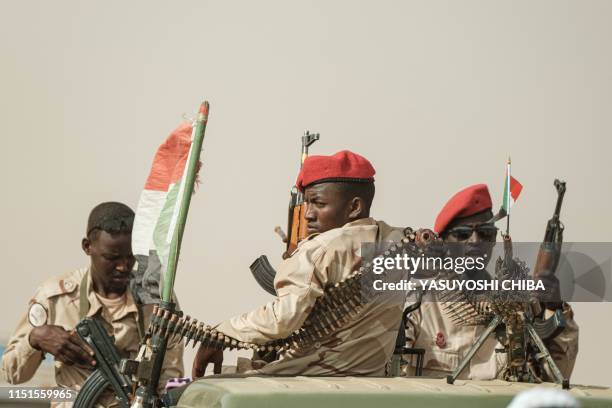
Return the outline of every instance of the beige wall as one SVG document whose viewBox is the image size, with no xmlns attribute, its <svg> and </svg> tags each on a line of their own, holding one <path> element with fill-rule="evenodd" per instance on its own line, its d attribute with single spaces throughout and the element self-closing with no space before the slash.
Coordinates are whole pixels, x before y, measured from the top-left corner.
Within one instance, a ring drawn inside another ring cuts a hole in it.
<svg viewBox="0 0 612 408">
<path fill-rule="evenodd" d="M 494 198 L 500 202 L 505 159 L 512 155 L 514 175 L 526 186 L 513 215 L 514 240 L 540 240 L 555 197 L 551 182 L 556 177 L 567 179 L 568 187 L 563 215 L 567 241 L 610 241 L 611 172 L 607 163 L 611 149 L 612 67 L 612 2 L 604 1 L 299 1 L 217 2 L 197 1 L 0 1 L 0 112 L 2 203 L 3 302 L 0 311 L 0 335 L 8 337 L 39 281 L 87 262 L 79 247 L 89 209 L 102 200 L 119 200 L 135 206 L 156 147 L 185 113 L 192 114 L 203 97 L 212 103 L 204 154 L 203 183 L 193 202 L 176 286 L 185 311 L 212 323 L 259 305 L 268 298 L 247 272 L 252 259 L 265 252 L 278 262 L 282 247 L 272 228 L 285 222 L 288 189 L 296 174 L 299 137 L 304 129 L 321 132 L 322 138 L 311 152 L 328 154 L 347 147 L 369 157 L 377 169 L 377 194 L 373 214 L 393 224 L 429 226 L 444 201 L 459 188 L 475 182 L 489 183 Z M 574 381 L 610 385 L 611 304 L 574 305 L 581 330 L 581 345 Z"/>
</svg>

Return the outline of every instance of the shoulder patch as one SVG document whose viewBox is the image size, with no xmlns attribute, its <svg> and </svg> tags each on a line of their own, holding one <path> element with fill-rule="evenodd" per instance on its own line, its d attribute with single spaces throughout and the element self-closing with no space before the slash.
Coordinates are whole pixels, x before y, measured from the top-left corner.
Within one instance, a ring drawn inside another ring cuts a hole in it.
<svg viewBox="0 0 612 408">
<path fill-rule="evenodd" d="M 41 304 L 36 302 L 31 304 L 28 313 L 28 320 L 30 324 L 34 327 L 39 327 L 44 325 L 47 323 L 48 315 L 47 309 Z"/>
</svg>

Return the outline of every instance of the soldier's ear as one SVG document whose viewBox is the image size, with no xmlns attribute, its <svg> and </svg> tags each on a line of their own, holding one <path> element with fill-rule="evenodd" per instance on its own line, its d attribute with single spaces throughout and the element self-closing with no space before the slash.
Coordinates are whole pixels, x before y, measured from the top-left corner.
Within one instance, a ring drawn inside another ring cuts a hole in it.
<svg viewBox="0 0 612 408">
<path fill-rule="evenodd" d="M 349 208 L 349 213 L 348 217 L 350 220 L 354 220 L 358 219 L 362 217 L 362 214 L 365 208 L 365 204 L 362 198 L 358 197 L 354 197 L 349 201 L 348 210 Z"/>
<path fill-rule="evenodd" d="M 91 247 L 92 243 L 90 239 L 86 237 L 84 238 L 83 238 L 81 243 L 84 253 L 89 256 L 91 255 Z"/>
</svg>

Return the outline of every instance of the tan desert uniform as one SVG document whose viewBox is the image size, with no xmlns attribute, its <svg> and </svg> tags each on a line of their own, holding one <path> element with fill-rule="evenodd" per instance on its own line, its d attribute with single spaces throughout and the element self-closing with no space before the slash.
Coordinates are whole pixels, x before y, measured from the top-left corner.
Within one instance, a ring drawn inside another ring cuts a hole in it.
<svg viewBox="0 0 612 408">
<path fill-rule="evenodd" d="M 2 371 L 8 382 L 16 385 L 30 380 L 43 360 L 43 353 L 31 347 L 28 338 L 33 327 L 32 322 L 38 326 L 45 324 L 62 326 L 65 330 L 73 330 L 80 320 L 80 285 L 88 268 L 83 268 L 49 280 L 42 285 L 30 301 L 30 311 L 20 321 L 16 331 L 10 340 L 2 359 Z M 91 278 L 88 272 L 87 286 L 89 290 L 87 296 L 90 306 L 86 316 L 101 316 L 106 325 L 109 335 L 115 336 L 115 344 L 121 356 L 135 358 L 139 347 L 138 308 L 129 290 L 127 292 L 125 306 L 111 309 L 105 308 L 96 294 L 91 288 Z M 55 360 L 55 376 L 57 385 L 78 389 L 92 371 L 86 369 L 68 365 Z M 183 347 L 179 344 L 168 349 L 165 359 L 160 384 L 165 385 L 167 379 L 173 377 L 181 377 L 183 373 Z M 144 318 L 144 328 L 148 323 L 152 309 L 151 305 L 142 307 Z M 37 303 L 44 307 L 44 312 L 39 306 L 31 307 Z M 116 315 L 109 315 L 109 310 L 113 310 Z"/>
<path fill-rule="evenodd" d="M 410 314 L 406 328 L 407 346 L 425 349 L 423 375 L 427 376 L 431 375 L 438 376 L 451 372 L 458 366 L 460 361 L 485 329 L 484 325 L 474 326 L 461 326 L 454 324 L 442 307 L 442 302 L 424 302 L 420 309 Z M 569 378 L 573 368 L 578 350 L 578 327 L 573 318 L 573 312 L 567 303 L 564 310 L 564 316 L 566 320 L 566 328 L 558 335 L 545 343 L 564 377 Z M 491 334 L 459 377 L 461 379 L 485 380 L 499 378 L 501 372 L 505 366 L 506 358 L 505 353 L 496 353 L 495 350 L 502 347 L 493 334 Z M 415 358 L 413 363 L 408 375 L 414 375 Z M 405 356 L 406 360 L 410 361 L 410 356 Z M 545 312 L 553 314 L 550 310 Z M 553 378 L 549 375 L 549 381 Z M 551 316 L 547 313 L 545 317 Z"/>
<path fill-rule="evenodd" d="M 295 253 L 281 264 L 275 279 L 275 286 L 278 297 L 259 309 L 233 318 L 220 324 L 219 330 L 242 341 L 260 343 L 285 337 L 302 326 L 317 298 L 321 296 L 326 285 L 341 281 L 361 265 L 361 243 L 398 241 L 403 237 L 401 229 L 392 228 L 382 222 L 367 218 L 349 223 L 342 227 L 311 236 L 300 244 Z M 361 314 L 336 331 L 323 338 L 312 348 L 299 353 L 287 353 L 279 360 L 273 362 L 256 371 L 267 374 L 315 375 L 384 375 L 385 365 L 390 357 L 394 347 L 400 323 L 404 297 L 403 293 L 397 298 L 387 302 L 376 301 L 366 306 Z"/>
</svg>

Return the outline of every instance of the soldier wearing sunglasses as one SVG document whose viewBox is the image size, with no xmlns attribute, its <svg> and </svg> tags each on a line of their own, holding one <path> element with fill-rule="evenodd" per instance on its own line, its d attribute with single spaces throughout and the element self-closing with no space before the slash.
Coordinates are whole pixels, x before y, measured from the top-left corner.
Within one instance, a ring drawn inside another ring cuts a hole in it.
<svg viewBox="0 0 612 408">
<path fill-rule="evenodd" d="M 441 376 L 452 372 L 485 328 L 484 326 L 456 325 L 439 302 L 423 302 L 421 307 L 409 315 L 406 324 L 407 347 L 425 348 L 423 375 Z M 493 247 L 496 241 L 498 231 L 493 222 L 492 202 L 487 186 L 483 184 L 477 184 L 466 188 L 454 195 L 446 204 L 437 216 L 434 229 L 446 243 L 453 243 L 453 256 L 477 257 L 486 255 L 486 259 L 490 260 Z M 563 303 L 563 314 L 566 320 L 566 327 L 556 336 L 544 342 L 565 378 L 569 378 L 574 365 L 578 349 L 578 327 L 573 319 L 573 313 L 570 305 Z M 498 378 L 505 366 L 506 354 L 495 351 L 503 346 L 493 336 L 489 336 L 459 378 L 483 380 Z M 491 279 L 486 270 L 477 271 L 466 271 L 464 279 Z M 403 372 L 413 376 L 416 359 Z M 544 318 L 555 312 L 546 308 L 553 305 L 544 304 Z M 406 360 L 411 361 L 410 356 L 405 356 Z"/>
</svg>

